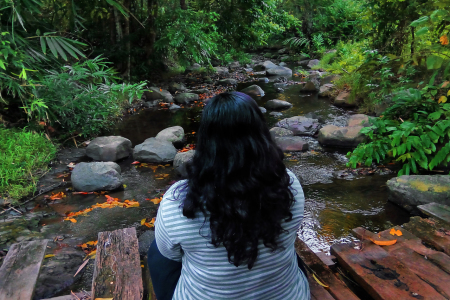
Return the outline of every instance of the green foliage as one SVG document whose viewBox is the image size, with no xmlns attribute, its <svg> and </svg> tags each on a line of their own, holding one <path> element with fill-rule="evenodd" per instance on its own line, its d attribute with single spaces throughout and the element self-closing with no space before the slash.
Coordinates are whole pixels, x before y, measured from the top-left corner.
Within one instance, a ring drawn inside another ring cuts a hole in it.
<svg viewBox="0 0 450 300">
<path fill-rule="evenodd" d="M 42 79 L 41 85 L 37 90 L 38 98 L 29 105 L 25 107 L 30 119 L 45 120 L 58 127 L 64 132 L 86 136 L 99 134 L 104 129 L 111 125 L 115 117 L 119 116 L 124 105 L 140 98 L 144 91 L 145 82 L 133 84 L 119 84 L 115 82 L 116 78 L 115 72 L 103 58 L 98 57 L 94 59 L 65 66 L 58 72 L 53 72 Z"/>
<path fill-rule="evenodd" d="M 36 185 L 37 181 L 47 168 L 47 164 L 55 157 L 56 147 L 41 134 L 30 132 L 26 130 L 18 131 L 0 127 L 0 198 L 10 198 L 17 200 L 36 190 Z"/>
</svg>

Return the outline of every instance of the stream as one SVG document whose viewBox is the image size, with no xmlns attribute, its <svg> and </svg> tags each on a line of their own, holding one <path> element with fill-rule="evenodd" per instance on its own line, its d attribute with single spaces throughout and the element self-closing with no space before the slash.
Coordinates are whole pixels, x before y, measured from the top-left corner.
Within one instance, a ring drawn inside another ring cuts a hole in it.
<svg viewBox="0 0 450 300">
<path fill-rule="evenodd" d="M 85 255 L 76 245 L 97 239 L 98 232 L 136 226 L 140 241 L 152 230 L 140 224 L 142 219 L 155 217 L 157 206 L 145 199 L 153 198 L 178 179 L 172 167 L 159 168 L 154 171 L 150 168 L 143 168 L 132 165 L 133 159 L 127 158 L 119 162 L 126 187 L 122 191 L 112 192 L 107 195 L 121 199 L 134 199 L 140 203 L 140 208 L 123 208 L 95 209 L 86 216 L 77 217 L 77 223 L 72 223 L 64 220 L 65 213 L 78 211 L 107 200 L 103 195 L 73 195 L 67 192 L 70 184 L 54 191 L 67 193 L 67 197 L 48 204 L 41 196 L 26 205 L 28 212 L 22 215 L 12 212 L 9 216 L 3 215 L 0 219 L 0 247 L 8 248 L 12 243 L 41 238 L 50 238 L 48 254 L 55 254 L 54 258 L 45 260 L 37 288 L 35 299 L 68 294 L 70 290 L 89 289 L 92 276 L 92 263 L 88 264 L 80 279 L 74 280 L 73 275 L 82 262 Z M 387 201 L 387 192 L 386 181 L 393 177 L 395 173 L 367 176 L 349 174 L 342 177 L 342 172 L 345 168 L 347 149 L 323 148 L 314 137 L 304 137 L 308 142 L 310 151 L 288 154 L 285 160 L 286 166 L 296 174 L 302 184 L 306 199 L 304 219 L 298 235 L 314 251 L 328 253 L 330 245 L 337 242 L 346 242 L 354 239 L 350 233 L 353 228 L 363 226 L 374 233 L 393 226 L 403 224 L 409 220 L 409 214 Z M 274 117 L 269 110 L 264 114 L 270 128 L 279 120 L 289 117 L 309 114 L 326 124 L 345 126 L 349 115 L 354 112 L 335 107 L 330 102 L 328 98 L 319 98 L 315 93 L 300 93 L 300 85 L 287 86 L 282 94 L 275 91 L 272 78 L 270 83 L 254 82 L 239 83 L 237 87 L 238 91 L 252 84 L 258 84 L 265 92 L 265 96 L 255 100 L 263 107 L 266 101 L 273 99 L 285 100 L 292 103 L 293 107 Z M 125 117 L 111 133 L 130 139 L 134 146 L 153 136 L 165 128 L 178 125 L 184 128 L 188 143 L 194 143 L 201 116 L 201 107 L 192 107 L 173 111 L 157 109 L 146 109 Z M 64 166 L 78 157 L 78 161 L 90 161 L 83 156 L 82 149 L 66 149 L 59 154 L 58 159 Z M 48 174 L 56 184 L 63 180 L 70 181 L 70 177 L 60 178 L 61 170 L 56 167 Z M 156 174 L 170 174 L 163 180 L 156 179 Z M 290 80 L 299 81 L 298 77 Z"/>
</svg>

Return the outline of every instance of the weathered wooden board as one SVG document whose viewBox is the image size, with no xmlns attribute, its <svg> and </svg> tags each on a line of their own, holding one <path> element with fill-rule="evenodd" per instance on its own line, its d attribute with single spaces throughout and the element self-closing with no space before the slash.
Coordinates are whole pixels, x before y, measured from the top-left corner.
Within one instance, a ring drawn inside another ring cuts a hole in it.
<svg viewBox="0 0 450 300">
<path fill-rule="evenodd" d="M 389 232 L 391 230 L 386 230 L 377 234 L 371 232 L 360 227 L 353 229 L 353 233 L 360 239 L 365 238 L 375 238 L 379 235 L 382 239 L 386 240 L 391 239 L 397 239 L 397 243 L 393 245 L 389 246 L 382 246 L 388 252 L 403 248 L 408 248 L 412 250 L 421 255 L 429 261 L 433 263 L 437 266 L 442 270 L 450 274 L 450 257 L 444 253 L 432 249 L 425 246 L 420 239 L 415 236 L 408 231 L 403 228 L 397 225 L 394 229 L 402 231 L 402 236 L 398 237 L 398 236 L 393 237 Z"/>
<path fill-rule="evenodd" d="M 443 226 L 438 220 L 428 219 L 423 219 L 419 217 L 411 217 L 409 222 L 403 225 L 405 229 L 426 243 L 436 248 L 437 250 L 445 252 L 448 255 L 450 255 L 450 236 L 440 231 Z"/>
<path fill-rule="evenodd" d="M 417 206 L 418 209 L 425 214 L 450 224 L 450 208 L 449 206 L 433 202 L 426 204 Z"/>
<path fill-rule="evenodd" d="M 375 299 L 383 300 L 390 299 L 425 299 L 436 300 L 445 298 L 432 287 L 424 282 L 411 271 L 401 262 L 382 248 L 368 241 L 362 241 L 363 246 L 362 250 L 354 249 L 359 247 L 357 243 L 343 244 L 336 244 L 331 247 L 331 253 L 337 257 L 339 264 L 349 271 L 356 282 Z"/>
<path fill-rule="evenodd" d="M 0 269 L 0 300 L 25 300 L 32 299 L 36 283 L 47 246 L 48 240 L 38 240 L 36 241 L 24 242 L 12 245 Z"/>
<path fill-rule="evenodd" d="M 326 289 L 335 299 L 340 300 L 360 300 L 343 282 L 339 280 L 327 266 L 320 260 L 315 253 L 311 251 L 307 245 L 304 242 L 297 238 L 295 244 L 296 251 L 306 264 L 318 275 L 319 279 L 324 283 L 330 287 Z M 313 275 L 309 274 L 309 278 Z"/>
<path fill-rule="evenodd" d="M 141 300 L 143 296 L 143 289 L 142 274 L 138 249 L 138 242 L 135 227 L 131 228 L 121 229 L 110 232 L 100 232 L 98 236 L 97 252 L 95 262 L 92 289 L 92 298 L 111 298 L 125 300 Z"/>
<path fill-rule="evenodd" d="M 324 287 L 320 286 L 312 277 L 313 276 L 309 276 L 308 279 L 310 290 L 311 295 L 311 299 L 324 300 L 335 300 L 327 291 Z"/>
<path fill-rule="evenodd" d="M 89 292 L 74 292 L 75 296 L 73 295 L 69 295 L 56 297 L 52 298 L 42 299 L 43 300 L 82 300 L 86 299 L 92 300 L 90 296 L 92 294 Z"/>
</svg>

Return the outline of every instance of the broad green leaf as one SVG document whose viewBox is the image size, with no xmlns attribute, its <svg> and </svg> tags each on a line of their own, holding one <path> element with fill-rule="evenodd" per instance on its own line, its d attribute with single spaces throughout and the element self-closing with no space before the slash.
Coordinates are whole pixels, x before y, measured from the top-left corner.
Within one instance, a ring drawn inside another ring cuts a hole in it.
<svg viewBox="0 0 450 300">
<path fill-rule="evenodd" d="M 432 69 L 437 69 L 441 67 L 444 60 L 444 59 L 438 56 L 433 55 L 428 57 L 427 58 L 426 62 L 427 64 L 427 68 L 431 70 Z"/>
<path fill-rule="evenodd" d="M 67 61 L 67 57 L 65 52 L 61 47 L 59 43 L 59 38 L 51 38 L 53 42 L 56 49 L 63 59 Z"/>
<path fill-rule="evenodd" d="M 6 68 L 2 60 L 0 60 L 0 67 L 5 70 L 6 70 Z"/>
<path fill-rule="evenodd" d="M 46 43 L 44 37 L 40 37 L 40 42 L 42 50 L 43 53 L 46 54 Z"/>
<path fill-rule="evenodd" d="M 415 36 L 420 36 L 425 34 L 428 33 L 429 30 L 428 27 L 424 27 L 420 29 L 415 33 Z"/>
<path fill-rule="evenodd" d="M 414 21 L 410 24 L 410 26 L 415 27 L 419 26 L 425 23 L 429 20 L 429 17 L 428 16 L 424 16 Z"/>
<path fill-rule="evenodd" d="M 54 45 L 52 40 L 49 38 L 47 38 L 46 41 L 51 51 L 56 58 L 58 58 L 58 54 L 56 49 Z"/>
</svg>

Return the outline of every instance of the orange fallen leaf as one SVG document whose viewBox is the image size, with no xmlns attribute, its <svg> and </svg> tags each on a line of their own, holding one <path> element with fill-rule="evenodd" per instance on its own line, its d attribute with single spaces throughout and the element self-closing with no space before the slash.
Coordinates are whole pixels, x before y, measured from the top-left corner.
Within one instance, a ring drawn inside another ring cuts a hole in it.
<svg viewBox="0 0 450 300">
<path fill-rule="evenodd" d="M 134 161 L 134 162 L 130 164 L 135 165 L 140 164 L 140 162 L 138 161 Z"/>
<path fill-rule="evenodd" d="M 160 203 L 162 201 L 162 197 L 157 198 L 151 199 L 149 200 L 155 204 L 155 205 Z"/>
<path fill-rule="evenodd" d="M 403 235 L 401 231 L 399 230 L 395 230 L 397 229 L 393 228 L 390 230 L 390 234 L 393 235 L 401 236 Z"/>
<path fill-rule="evenodd" d="M 143 225 L 145 224 L 146 220 L 146 218 L 145 218 L 141 220 L 140 224 Z"/>
<path fill-rule="evenodd" d="M 63 220 L 67 221 L 65 220 L 69 221 L 73 223 L 77 223 L 77 220 L 73 218 L 66 218 Z"/>
<path fill-rule="evenodd" d="M 397 241 L 397 239 L 388 241 L 379 241 L 369 238 L 369 240 L 370 240 L 377 245 L 383 246 L 387 246 L 394 245 Z"/>
<path fill-rule="evenodd" d="M 56 200 L 61 200 L 66 197 L 66 194 L 64 192 L 60 192 L 58 193 L 52 193 L 52 195 L 50 196 L 45 197 L 44 195 L 44 198 L 46 198 L 53 201 Z"/>
</svg>

